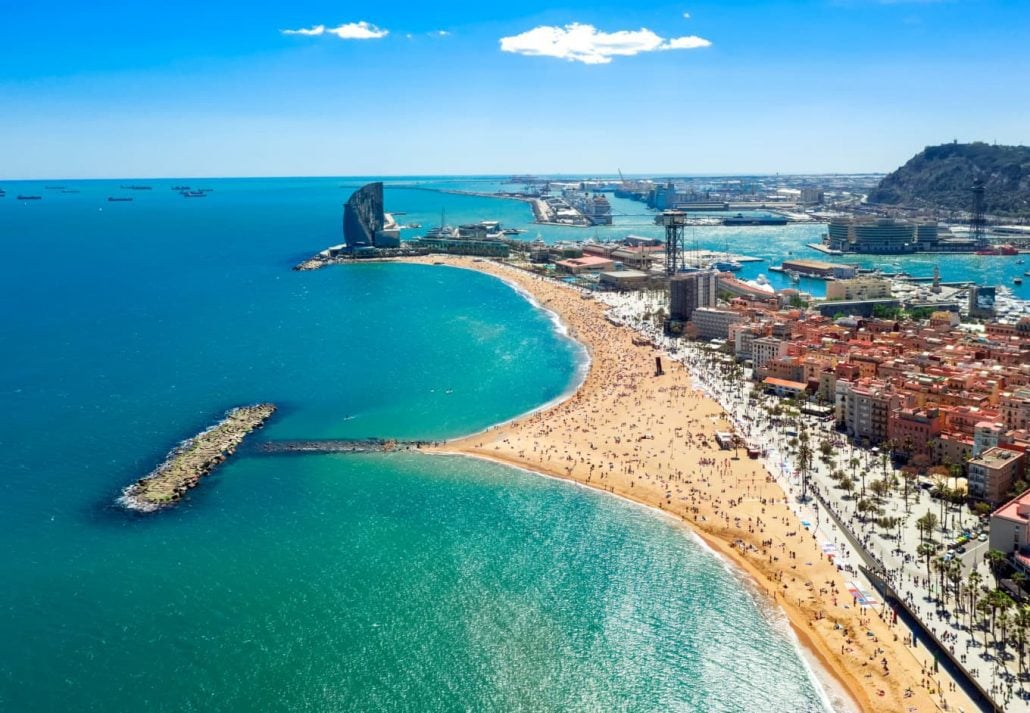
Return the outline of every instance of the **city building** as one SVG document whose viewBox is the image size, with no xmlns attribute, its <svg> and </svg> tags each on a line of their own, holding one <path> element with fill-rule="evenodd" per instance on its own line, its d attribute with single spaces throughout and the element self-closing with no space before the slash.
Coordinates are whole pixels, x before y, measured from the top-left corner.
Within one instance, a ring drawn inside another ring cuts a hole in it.
<svg viewBox="0 0 1030 713">
<path fill-rule="evenodd" d="M 927 458 L 931 456 L 931 441 L 941 434 L 943 427 L 943 418 L 940 410 L 935 408 L 925 409 L 900 408 L 889 412 L 887 426 L 887 437 L 895 446 L 896 450 L 909 456 L 923 456 Z"/>
<path fill-rule="evenodd" d="M 1001 506 L 991 514 L 989 524 L 989 550 L 996 550 L 1013 556 L 1014 562 L 1025 571 L 1030 570 L 1030 559 L 1026 556 L 1030 550 L 1030 490 Z"/>
<path fill-rule="evenodd" d="M 717 302 L 717 273 L 713 271 L 697 271 L 699 272 L 677 274 L 670 279 L 670 304 L 669 317 L 670 321 L 684 323 L 690 321 L 695 310 L 701 307 L 714 307 Z"/>
<path fill-rule="evenodd" d="M 1030 430 L 1030 388 L 1020 388 L 1012 392 L 1004 392 L 999 395 L 999 406 L 1002 419 L 1007 427 L 1014 430 Z"/>
<path fill-rule="evenodd" d="M 584 256 L 579 258 L 572 258 L 559 261 L 555 263 L 558 269 L 571 274 L 594 273 L 612 271 L 615 266 L 614 260 L 591 256 Z"/>
<path fill-rule="evenodd" d="M 744 321 L 745 317 L 738 312 L 710 307 L 699 307 L 692 313 L 691 322 L 695 325 L 698 339 L 727 339 L 730 326 L 735 323 Z"/>
<path fill-rule="evenodd" d="M 753 339 L 751 343 L 751 356 L 755 371 L 763 368 L 768 361 L 787 355 L 787 343 L 780 339 L 770 336 Z"/>
<path fill-rule="evenodd" d="M 384 212 L 383 185 L 380 181 L 365 185 L 354 192 L 344 206 L 343 221 L 343 233 L 346 246 L 351 249 L 358 247 L 387 247 L 376 243 L 377 234 L 382 231 L 386 223 Z M 384 242 L 393 243 L 391 239 L 385 239 Z M 389 247 L 398 247 L 391 244 Z"/>
<path fill-rule="evenodd" d="M 968 484 L 970 496 L 991 503 L 998 503 L 1004 500 L 1015 480 L 1021 477 L 1024 459 L 1024 454 L 994 446 L 968 462 Z"/>
<path fill-rule="evenodd" d="M 880 443 L 888 437 L 888 426 L 890 414 L 902 406 L 902 395 L 889 390 L 883 383 L 854 383 L 846 381 L 837 381 L 837 408 L 838 420 L 842 420 L 848 435 L 858 440 L 863 439 L 872 444 Z"/>
<path fill-rule="evenodd" d="M 870 277 L 858 277 L 851 279 L 840 280 L 827 283 L 826 288 L 826 301 L 846 301 L 891 298 L 891 290 L 889 281 L 880 278 Z"/>
<path fill-rule="evenodd" d="M 887 219 L 868 220 L 850 219 L 835 219 L 830 222 L 825 240 L 828 249 L 846 253 L 889 254 L 902 254 L 934 249 L 938 243 L 938 233 L 936 224 L 905 223 Z"/>
<path fill-rule="evenodd" d="M 637 270 L 620 270 L 622 271 L 601 272 L 599 276 L 599 284 L 606 287 L 617 290 L 625 290 L 638 289 L 646 285 L 650 277 L 648 273 Z"/>
</svg>

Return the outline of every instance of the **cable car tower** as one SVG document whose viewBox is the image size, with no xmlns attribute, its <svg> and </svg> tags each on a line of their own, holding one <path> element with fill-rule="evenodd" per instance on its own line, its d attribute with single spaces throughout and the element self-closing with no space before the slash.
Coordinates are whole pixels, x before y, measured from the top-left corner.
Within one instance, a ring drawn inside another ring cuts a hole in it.
<svg viewBox="0 0 1030 713">
<path fill-rule="evenodd" d="M 980 179 L 975 179 L 972 187 L 973 201 L 970 225 L 970 233 L 977 249 L 987 248 L 986 225 L 987 227 L 984 198 L 985 192 L 984 182 Z"/>
<path fill-rule="evenodd" d="M 666 258 L 666 274 L 671 277 L 675 274 L 683 263 L 684 243 L 684 232 L 687 221 L 686 212 L 673 210 L 664 210 L 656 219 L 656 223 L 665 226 L 666 240 L 665 250 Z"/>
</svg>

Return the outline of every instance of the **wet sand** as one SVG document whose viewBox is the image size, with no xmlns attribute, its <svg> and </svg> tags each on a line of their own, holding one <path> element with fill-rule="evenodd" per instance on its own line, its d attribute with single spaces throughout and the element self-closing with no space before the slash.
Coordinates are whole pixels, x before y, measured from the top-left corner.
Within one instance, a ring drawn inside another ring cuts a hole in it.
<svg viewBox="0 0 1030 713">
<path fill-rule="evenodd" d="M 583 385 L 566 400 L 508 423 L 438 446 L 435 451 L 489 459 L 580 483 L 660 509 L 681 518 L 714 549 L 744 569 L 787 616 L 800 640 L 850 695 L 860 710 L 888 713 L 940 710 L 940 690 L 924 673 L 926 651 L 906 646 L 907 630 L 879 606 L 865 609 L 856 606 L 847 586 L 857 576 L 840 571 L 788 507 L 785 494 L 760 461 L 717 448 L 714 432 L 733 430 L 720 405 L 693 387 L 687 367 L 663 355 L 664 376 L 655 376 L 655 349 L 639 345 L 639 334 L 607 321 L 605 304 L 583 298 L 577 289 L 504 265 L 457 256 L 436 256 L 407 260 L 427 264 L 438 263 L 481 271 L 514 283 L 560 317 L 572 337 L 587 347 L 592 361 Z M 961 690 L 943 693 L 950 710 L 976 710 Z"/>
</svg>

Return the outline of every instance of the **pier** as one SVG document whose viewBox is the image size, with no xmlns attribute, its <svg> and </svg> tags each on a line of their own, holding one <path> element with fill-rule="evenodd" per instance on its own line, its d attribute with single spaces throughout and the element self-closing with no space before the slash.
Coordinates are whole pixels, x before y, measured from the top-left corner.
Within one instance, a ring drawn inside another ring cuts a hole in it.
<svg viewBox="0 0 1030 713">
<path fill-rule="evenodd" d="M 283 441 L 271 441 L 259 444 L 256 448 L 257 452 L 263 454 L 315 454 L 338 453 L 379 453 L 409 450 L 431 445 L 430 441 L 409 441 L 375 438 L 360 439 L 287 440 Z"/>
<path fill-rule="evenodd" d="M 164 461 L 152 472 L 126 488 L 118 502 L 129 509 L 144 512 L 152 512 L 176 503 L 206 475 L 231 456 L 248 435 L 261 427 L 276 410 L 275 404 L 266 403 L 239 407 L 230 410 L 221 421 L 182 443 L 171 451 Z"/>
</svg>

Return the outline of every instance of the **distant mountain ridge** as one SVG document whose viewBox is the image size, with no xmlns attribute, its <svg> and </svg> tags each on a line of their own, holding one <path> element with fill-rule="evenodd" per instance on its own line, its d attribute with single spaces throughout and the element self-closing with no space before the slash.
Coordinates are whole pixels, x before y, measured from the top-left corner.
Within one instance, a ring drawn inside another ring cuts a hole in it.
<svg viewBox="0 0 1030 713">
<path fill-rule="evenodd" d="M 869 203 L 915 207 L 934 207 L 948 210 L 969 211 L 972 201 L 971 188 L 975 179 L 983 179 L 985 186 L 985 206 L 988 214 L 1010 217 L 1030 218 L 1030 146 L 1000 146 L 977 142 L 968 144 L 954 143 L 928 147 L 892 173 L 888 174 L 868 196 Z"/>
</svg>

